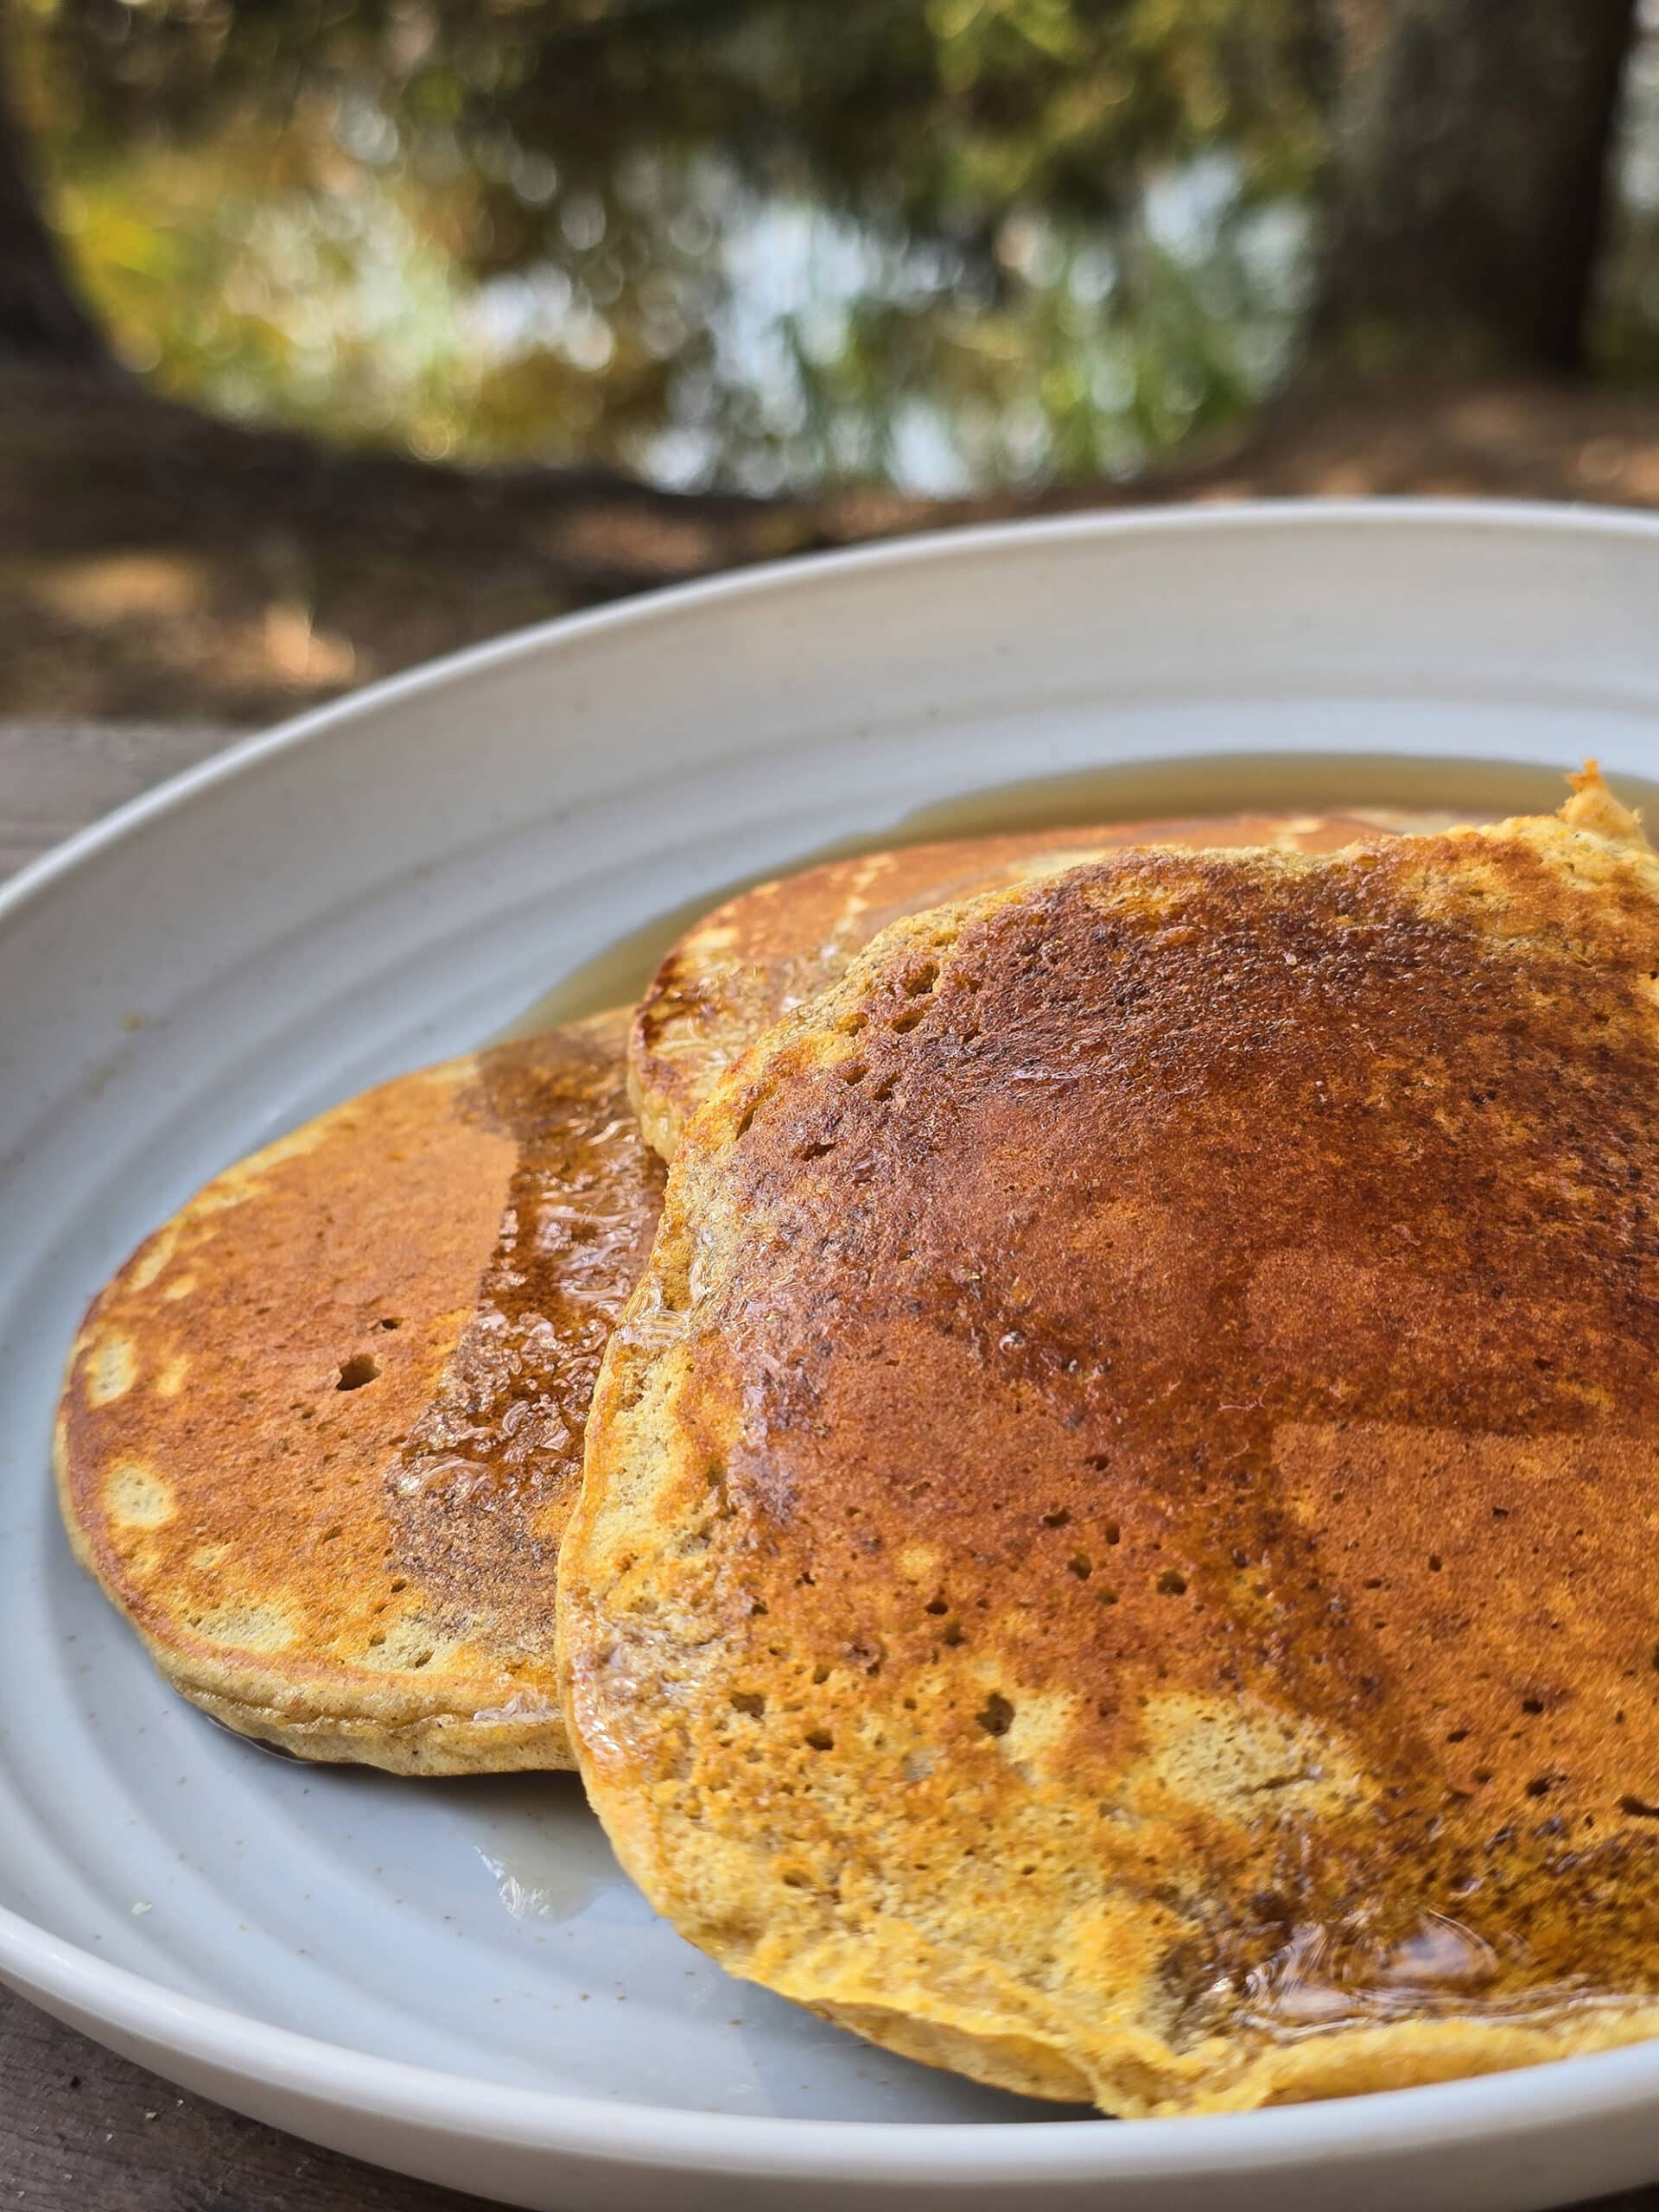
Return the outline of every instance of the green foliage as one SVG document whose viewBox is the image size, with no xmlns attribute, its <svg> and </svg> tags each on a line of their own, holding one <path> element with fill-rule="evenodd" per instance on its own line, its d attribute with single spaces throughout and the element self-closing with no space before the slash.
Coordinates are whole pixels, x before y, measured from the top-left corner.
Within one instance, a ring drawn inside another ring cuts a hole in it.
<svg viewBox="0 0 1659 2212">
<path fill-rule="evenodd" d="M 1278 372 L 1298 329 L 1308 198 L 1322 156 L 1316 0 L 34 0 L 28 52 L 63 224 L 124 351 L 175 392 L 357 438 L 400 438 L 432 454 L 609 459 L 674 480 L 776 484 L 887 474 L 931 490 L 1133 467 L 1246 408 Z"/>
</svg>

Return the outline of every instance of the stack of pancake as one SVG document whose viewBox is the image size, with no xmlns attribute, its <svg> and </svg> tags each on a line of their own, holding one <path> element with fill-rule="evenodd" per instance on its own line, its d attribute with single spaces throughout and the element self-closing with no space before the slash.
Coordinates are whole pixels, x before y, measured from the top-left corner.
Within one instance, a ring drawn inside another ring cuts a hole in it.
<svg viewBox="0 0 1659 2212">
<path fill-rule="evenodd" d="M 289 1752 L 428 1776 L 575 1764 L 625 1865 L 660 1912 L 725 1965 L 890 2048 L 1006 2088 L 1130 2114 L 1246 2107 L 1499 2068 L 1659 2033 L 1659 858 L 1591 769 L 1560 816 L 1448 829 L 1374 817 L 1253 817 L 1005 836 L 840 861 L 740 895 L 671 950 L 639 1007 L 388 1083 L 221 1175 L 143 1246 L 94 1302 L 72 1355 L 59 1430 L 60 1490 L 72 1541 L 176 1687 L 221 1722 Z"/>
</svg>

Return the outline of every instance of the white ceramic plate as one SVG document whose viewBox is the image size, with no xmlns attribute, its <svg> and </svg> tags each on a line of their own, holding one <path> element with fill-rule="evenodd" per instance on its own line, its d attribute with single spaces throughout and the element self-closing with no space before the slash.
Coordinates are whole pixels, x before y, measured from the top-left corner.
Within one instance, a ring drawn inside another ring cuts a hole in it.
<svg viewBox="0 0 1659 2212">
<path fill-rule="evenodd" d="M 1477 2082 L 1246 2116 L 1118 2126 L 1001 2097 L 883 2056 L 716 1972 L 658 1923 L 621 1876 L 569 1778 L 426 1785 L 283 1764 L 219 1732 L 161 1688 L 126 1631 L 71 1565 L 50 1502 L 48 1435 L 60 1363 L 86 1299 L 137 1238 L 219 1165 L 370 1080 L 468 1046 L 643 917 L 731 879 L 967 791 L 1117 759 L 1332 749 L 1565 764 L 1594 750 L 1611 772 L 1659 769 L 1659 527 L 1627 518 L 1490 507 L 1325 507 L 1186 512 L 967 534 L 748 575 L 555 626 L 365 693 L 187 776 L 52 856 L 0 897 L 0 1972 L 47 2007 L 182 2083 L 340 2149 L 531 2207 L 827 2206 L 995 2207 L 1539 2207 L 1659 2175 L 1659 2045 Z"/>
</svg>

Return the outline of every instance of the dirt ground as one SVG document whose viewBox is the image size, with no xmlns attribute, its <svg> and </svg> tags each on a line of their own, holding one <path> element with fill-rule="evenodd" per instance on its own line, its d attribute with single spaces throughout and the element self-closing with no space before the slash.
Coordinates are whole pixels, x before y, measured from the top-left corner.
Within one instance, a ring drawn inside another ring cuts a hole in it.
<svg viewBox="0 0 1659 2212">
<path fill-rule="evenodd" d="M 941 504 L 872 490 L 785 503 L 657 493 L 597 474 L 531 471 L 467 474 L 397 458 L 332 452 L 300 439 L 213 422 L 132 387 L 85 386 L 12 371 L 0 380 L 0 716 L 106 721 L 186 719 L 238 725 L 265 721 L 438 653 L 586 604 L 726 567 L 890 533 L 992 518 L 1129 505 L 1283 496 L 1477 495 L 1659 507 L 1659 399 L 1573 385 L 1423 386 L 1287 395 L 1243 439 L 1155 478 Z"/>
</svg>

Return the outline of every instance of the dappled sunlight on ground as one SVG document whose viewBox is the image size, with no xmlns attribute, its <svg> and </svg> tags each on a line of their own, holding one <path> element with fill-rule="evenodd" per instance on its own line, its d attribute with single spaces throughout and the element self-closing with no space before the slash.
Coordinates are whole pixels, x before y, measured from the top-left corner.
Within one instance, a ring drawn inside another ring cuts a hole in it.
<svg viewBox="0 0 1659 2212">
<path fill-rule="evenodd" d="M 1370 387 L 1350 394 L 1294 388 L 1240 442 L 1133 482 L 935 502 L 877 487 L 779 502 L 645 492 L 593 472 L 471 474 L 235 429 L 123 391 L 66 396 L 60 383 L 12 378 L 0 411 L 0 715 L 118 720 L 188 715 L 233 724 L 265 721 L 440 653 L 604 599 L 752 562 L 916 529 L 1046 512 L 1256 497 L 1468 496 L 1586 500 L 1659 508 L 1659 401 L 1594 388 L 1532 385 Z"/>
</svg>

